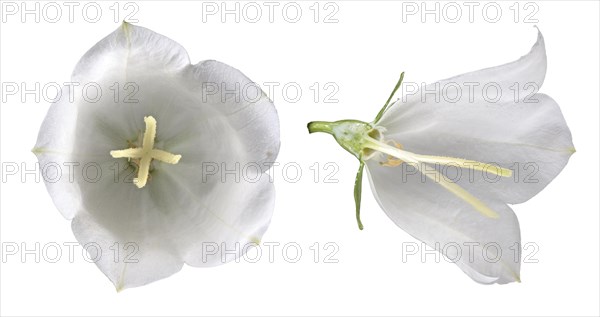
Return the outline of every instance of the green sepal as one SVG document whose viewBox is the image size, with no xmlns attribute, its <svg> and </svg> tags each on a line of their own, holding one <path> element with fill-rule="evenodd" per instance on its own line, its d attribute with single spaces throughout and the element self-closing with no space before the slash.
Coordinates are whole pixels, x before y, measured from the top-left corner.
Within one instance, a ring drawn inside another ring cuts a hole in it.
<svg viewBox="0 0 600 317">
<path fill-rule="evenodd" d="M 355 181 L 354 191 L 354 195 L 356 210 L 356 218 L 358 226 L 360 230 L 363 230 L 363 225 L 360 218 L 361 195 L 362 193 L 362 178 L 364 167 L 364 162 L 361 160 L 359 160 L 360 164 L 359 169 L 358 169 Z"/>
<path fill-rule="evenodd" d="M 377 123 L 381 118 L 387 109 L 391 100 L 396 92 L 400 86 L 403 80 L 404 74 L 404 72 L 402 72 L 398 81 L 392 92 L 389 97 L 385 104 L 381 109 L 377 115 L 373 123 Z"/>
</svg>

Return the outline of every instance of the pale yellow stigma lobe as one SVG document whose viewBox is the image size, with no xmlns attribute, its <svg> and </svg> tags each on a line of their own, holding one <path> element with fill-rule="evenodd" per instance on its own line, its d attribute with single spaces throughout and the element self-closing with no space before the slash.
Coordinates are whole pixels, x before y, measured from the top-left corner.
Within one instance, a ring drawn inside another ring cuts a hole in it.
<svg viewBox="0 0 600 317">
<path fill-rule="evenodd" d="M 134 178 L 134 184 L 139 188 L 143 188 L 147 183 L 149 175 L 150 164 L 153 159 L 172 164 L 177 164 L 181 158 L 181 155 L 177 155 L 158 149 L 154 149 L 154 144 L 157 124 L 155 119 L 151 116 L 145 116 L 144 120 L 146 127 L 142 140 L 142 148 L 131 148 L 127 149 L 110 151 L 111 156 L 114 158 L 124 158 L 137 159 L 138 163 L 138 171 L 137 178 Z"/>
</svg>

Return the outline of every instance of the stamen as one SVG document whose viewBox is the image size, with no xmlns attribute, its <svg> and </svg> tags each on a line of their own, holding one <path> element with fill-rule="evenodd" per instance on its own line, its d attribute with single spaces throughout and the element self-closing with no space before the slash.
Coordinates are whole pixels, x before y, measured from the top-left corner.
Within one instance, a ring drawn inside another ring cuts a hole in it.
<svg viewBox="0 0 600 317">
<path fill-rule="evenodd" d="M 156 133 L 156 120 L 151 116 L 146 116 L 144 120 L 146 127 L 142 140 L 142 148 L 132 148 L 121 150 L 116 150 L 110 151 L 111 156 L 115 158 L 121 158 L 138 159 L 138 173 L 137 178 L 134 178 L 134 184 L 139 188 L 144 187 L 148 181 L 150 164 L 153 158 L 154 159 L 171 164 L 177 164 L 181 158 L 181 155 L 177 155 L 158 149 L 154 149 L 154 144 Z"/>
<path fill-rule="evenodd" d="M 388 155 L 386 161 L 382 162 L 380 162 L 380 165 L 388 167 L 396 167 L 402 164 L 404 162 L 403 161 L 394 157 L 390 155 Z M 392 143 L 396 148 L 401 149 L 403 148 L 402 145 L 393 140 L 390 140 L 385 143 Z"/>
<path fill-rule="evenodd" d="M 497 219 L 499 215 L 484 203 L 472 195 L 467 191 L 458 185 L 446 179 L 442 174 L 437 171 L 431 171 L 423 172 L 419 163 L 428 163 L 433 164 L 437 163 L 445 165 L 452 164 L 466 164 L 470 167 L 488 172 L 496 173 L 505 177 L 512 175 L 512 171 L 498 167 L 493 171 L 486 169 L 492 165 L 470 160 L 459 159 L 448 157 L 420 155 L 397 148 L 376 140 L 368 136 L 365 136 L 365 147 L 384 153 L 396 159 L 387 161 L 393 163 L 389 165 L 394 164 L 397 160 L 406 162 L 416 167 L 420 172 L 439 184 L 446 189 L 464 201 L 468 203 L 484 216 Z"/>
</svg>

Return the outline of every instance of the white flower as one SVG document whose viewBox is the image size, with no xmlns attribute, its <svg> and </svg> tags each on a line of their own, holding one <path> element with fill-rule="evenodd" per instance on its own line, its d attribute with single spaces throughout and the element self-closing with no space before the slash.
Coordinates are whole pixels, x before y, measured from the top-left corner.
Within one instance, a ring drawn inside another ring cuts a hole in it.
<svg viewBox="0 0 600 317">
<path fill-rule="evenodd" d="M 257 244 L 269 225 L 274 206 L 274 187 L 265 173 L 279 152 L 279 121 L 274 105 L 258 86 L 236 69 L 216 61 L 204 61 L 192 66 L 184 48 L 172 40 L 145 28 L 123 23 L 121 27 L 99 42 L 84 55 L 74 70 L 72 82 L 63 89 L 61 100 L 52 105 L 41 127 L 34 151 L 42 166 L 59 166 L 63 175 L 45 175 L 47 188 L 56 206 L 67 219 L 72 219 L 72 228 L 76 238 L 90 252 L 90 256 L 118 289 L 139 286 L 168 276 L 180 270 L 184 263 L 194 266 L 214 266 L 241 256 L 247 244 Z M 221 252 L 237 248 L 238 254 Z M 240 178 L 240 167 L 249 166 Z M 219 173 L 226 169 L 239 175 Z"/>
<path fill-rule="evenodd" d="M 362 172 L 366 165 L 373 193 L 384 211 L 397 225 L 416 238 L 441 251 L 475 281 L 482 283 L 507 283 L 520 280 L 520 232 L 517 218 L 508 205 L 525 202 L 539 192 L 559 174 L 575 151 L 569 130 L 556 102 L 547 95 L 535 93 L 542 85 L 546 72 L 546 56 L 543 36 L 538 32 L 538 40 L 528 54 L 512 63 L 468 73 L 432 84 L 402 101 L 398 100 L 388 107 L 390 100 L 402 81 L 403 74 L 387 102 L 374 121 L 370 123 L 354 120 L 309 123 L 309 132 L 324 132 L 332 134 L 339 144 L 359 159 L 360 165 L 355 184 L 356 215 L 361 230 L 360 207 Z M 485 90 L 488 83 L 498 88 L 502 95 Z M 443 90 L 443 98 L 424 93 Z"/>
</svg>

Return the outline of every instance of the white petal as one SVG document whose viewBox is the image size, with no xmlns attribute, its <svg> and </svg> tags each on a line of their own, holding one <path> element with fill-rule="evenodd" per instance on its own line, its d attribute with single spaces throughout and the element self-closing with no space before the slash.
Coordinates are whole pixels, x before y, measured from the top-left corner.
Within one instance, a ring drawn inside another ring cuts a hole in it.
<svg viewBox="0 0 600 317">
<path fill-rule="evenodd" d="M 541 88 L 545 77 L 547 66 L 547 58 L 545 48 L 545 42 L 542 34 L 538 29 L 537 40 L 528 53 L 517 60 L 506 64 L 470 72 L 429 84 L 423 89 L 409 93 L 398 101 L 385 112 L 380 122 L 386 122 L 388 126 L 400 125 L 399 119 L 414 112 L 418 112 L 423 104 L 454 105 L 469 103 L 472 97 L 479 101 L 482 100 L 482 91 L 486 85 L 492 87 L 486 96 L 493 100 L 493 86 L 498 85 L 502 90 L 501 101 L 515 100 L 514 88 L 519 90 L 518 99 L 523 100 L 532 90 L 526 84 L 536 85 L 537 89 Z M 454 84 L 459 85 L 461 89 L 452 89 Z M 427 92 L 438 91 L 437 96 Z M 440 102 L 435 102 L 437 97 Z M 453 101 L 460 97 L 459 101 Z"/>
<path fill-rule="evenodd" d="M 118 291 L 128 288 L 141 286 L 160 279 L 165 278 L 179 271 L 183 265 L 181 257 L 172 241 L 158 228 L 149 228 L 146 223 L 126 220 L 122 223 L 131 226 L 116 233 L 112 225 L 108 226 L 91 215 L 86 213 L 80 213 L 74 219 L 72 223 L 73 232 L 78 241 L 89 253 L 89 260 L 95 262 L 98 267 L 113 283 Z M 150 214 L 139 220 L 155 221 L 157 224 L 164 220 L 150 220 Z M 121 220 L 132 215 L 126 214 Z"/>
<path fill-rule="evenodd" d="M 421 174 L 403 176 L 403 167 L 384 167 L 372 159 L 366 163 L 370 183 L 375 196 L 381 207 L 395 224 L 416 238 L 439 250 L 462 269 L 467 274 L 477 282 L 487 284 L 519 281 L 520 253 L 515 253 L 520 242 L 520 232 L 517 218 L 508 206 L 500 202 L 481 199 L 500 215 L 495 219 L 483 216 L 467 203 L 457 198 L 451 193 L 438 184 L 427 178 L 421 179 Z"/>
<path fill-rule="evenodd" d="M 84 55 L 76 66 L 71 79 L 83 85 L 89 82 L 120 81 L 132 81 L 137 73 L 159 75 L 165 73 L 175 73 L 190 64 L 189 56 L 183 47 L 171 39 L 143 27 L 137 26 L 124 22 L 120 27 L 95 45 Z"/>
<path fill-rule="evenodd" d="M 43 122 L 39 132 L 37 141 L 33 151 L 37 157 L 42 171 L 48 171 L 48 174 L 52 173 L 56 168 L 49 168 L 57 165 L 60 170 L 60 178 L 55 174 L 48 175 L 44 174 L 45 185 L 55 205 L 65 218 L 70 219 L 76 214 L 80 203 L 80 194 L 79 189 L 71 180 L 76 174 L 69 166 L 76 162 L 75 154 L 73 148 L 75 140 L 75 136 L 74 132 L 77 122 L 77 109 L 75 105 L 69 101 L 69 95 L 70 91 L 69 87 L 63 88 L 60 100 L 52 104 Z"/>
<path fill-rule="evenodd" d="M 186 72 L 190 89 L 194 90 L 201 98 L 225 115 L 233 128 L 238 131 L 239 140 L 250 152 L 252 156 L 251 161 L 263 166 L 267 169 L 274 160 L 279 150 L 279 120 L 273 103 L 261 89 L 259 85 L 253 82 L 238 70 L 226 64 L 216 61 L 208 60 L 188 68 Z"/>
<path fill-rule="evenodd" d="M 570 131 L 556 102 L 546 95 L 536 94 L 525 99 L 532 90 L 521 90 L 516 103 L 511 87 L 516 81 L 521 89 L 529 82 L 541 87 L 546 69 L 546 57 L 543 38 L 539 32 L 538 40 L 529 54 L 512 63 L 459 76 L 440 82 L 442 87 L 451 81 L 462 86 L 463 97 L 460 102 L 453 103 L 441 98 L 439 103 L 431 95 L 423 103 L 416 94 L 405 103 L 398 101 L 389 110 L 378 124 L 387 129 L 386 137 L 400 143 L 408 151 L 425 155 L 448 156 L 495 164 L 515 170 L 513 177 L 506 178 L 475 171 L 472 175 L 468 170 L 456 172 L 455 167 L 451 172 L 458 183 L 477 197 L 489 197 L 508 203 L 521 203 L 534 196 L 559 174 L 574 151 Z M 503 97 L 497 102 L 488 102 L 482 96 L 481 89 L 475 90 L 473 103 L 464 95 L 468 90 L 464 83 L 480 83 L 479 88 L 490 82 L 498 83 L 502 87 Z M 452 100 L 452 95 L 445 95 Z"/>
<path fill-rule="evenodd" d="M 175 235 L 178 245 L 182 251 L 185 262 L 190 265 L 203 267 L 219 265 L 233 260 L 240 257 L 252 247 L 258 245 L 271 220 L 274 207 L 274 187 L 267 174 L 247 176 L 257 179 L 256 183 L 242 180 L 238 183 L 233 182 L 222 184 L 221 188 L 214 188 L 206 201 L 210 202 L 209 206 L 200 205 L 195 213 L 188 213 L 177 218 L 174 224 L 178 229 Z"/>
</svg>

